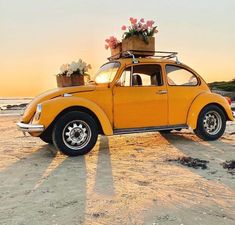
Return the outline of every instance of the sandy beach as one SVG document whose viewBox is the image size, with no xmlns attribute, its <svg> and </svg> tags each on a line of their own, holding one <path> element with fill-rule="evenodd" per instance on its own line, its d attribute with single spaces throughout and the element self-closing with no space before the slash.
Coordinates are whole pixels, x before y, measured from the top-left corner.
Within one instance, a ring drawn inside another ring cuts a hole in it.
<svg viewBox="0 0 235 225">
<path fill-rule="evenodd" d="M 0 197 L 1 201 L 0 210 L 0 224 L 14 225 L 43 224 L 88 224 L 114 224 L 187 225 L 191 224 L 196 225 L 230 225 L 235 224 L 235 176 L 220 165 L 226 160 L 235 159 L 235 122 L 230 122 L 225 134 L 220 140 L 212 142 L 205 142 L 200 140 L 189 131 L 175 132 L 168 134 L 152 133 L 106 137 L 99 137 L 99 141 L 91 153 L 82 157 L 69 158 L 55 151 L 54 147 L 46 144 L 37 138 L 22 135 L 16 128 L 15 123 L 19 120 L 19 116 L 0 116 Z M 190 168 L 168 160 L 175 159 L 182 156 L 189 156 L 210 161 L 206 170 Z"/>
</svg>

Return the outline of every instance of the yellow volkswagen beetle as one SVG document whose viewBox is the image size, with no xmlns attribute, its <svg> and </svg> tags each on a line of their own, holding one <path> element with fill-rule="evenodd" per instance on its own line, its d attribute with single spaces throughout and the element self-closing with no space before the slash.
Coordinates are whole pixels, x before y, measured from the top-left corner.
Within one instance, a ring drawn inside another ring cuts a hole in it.
<svg viewBox="0 0 235 225">
<path fill-rule="evenodd" d="M 76 156 L 85 154 L 92 150 L 97 140 L 98 135 L 111 135 L 155 131 L 168 131 L 176 129 L 188 128 L 192 128 L 197 136 L 208 141 L 215 140 L 221 137 L 225 131 L 226 121 L 233 120 L 233 113 L 227 100 L 222 96 L 212 93 L 203 79 L 193 70 L 187 66 L 171 58 L 177 55 L 174 53 L 164 52 L 168 54 L 161 57 L 141 57 L 137 58 L 129 52 L 130 57 L 124 57 L 117 59 L 112 59 L 100 68 L 95 77 L 94 82 L 89 85 L 55 89 L 42 94 L 35 98 L 28 106 L 25 111 L 21 120 L 17 125 L 24 132 L 28 132 L 30 135 L 39 137 L 45 142 L 54 144 L 57 149 L 70 156 Z"/>
</svg>

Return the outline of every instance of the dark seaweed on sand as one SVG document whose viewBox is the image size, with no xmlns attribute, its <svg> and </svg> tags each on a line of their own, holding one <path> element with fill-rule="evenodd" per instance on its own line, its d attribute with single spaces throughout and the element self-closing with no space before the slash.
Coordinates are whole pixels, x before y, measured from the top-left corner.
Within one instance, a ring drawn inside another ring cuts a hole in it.
<svg viewBox="0 0 235 225">
<path fill-rule="evenodd" d="M 177 159 L 171 159 L 167 161 L 175 161 L 185 166 L 192 167 L 196 169 L 200 168 L 203 169 L 207 169 L 207 165 L 209 162 L 210 161 L 202 160 L 197 158 L 187 157 L 181 157 Z"/>
</svg>

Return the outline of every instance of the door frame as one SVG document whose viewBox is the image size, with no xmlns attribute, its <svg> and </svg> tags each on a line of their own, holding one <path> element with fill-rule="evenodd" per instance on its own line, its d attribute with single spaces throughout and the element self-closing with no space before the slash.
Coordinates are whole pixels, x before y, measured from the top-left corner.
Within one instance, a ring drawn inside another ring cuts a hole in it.
<svg viewBox="0 0 235 225">
<path fill-rule="evenodd" d="M 166 119 L 166 123 L 164 127 L 167 127 L 169 124 L 169 108 L 168 91 L 168 87 L 166 77 L 166 73 L 164 68 L 165 66 L 165 64 L 158 62 L 143 62 L 139 63 L 135 63 L 129 64 L 123 67 L 120 72 L 115 82 L 112 90 L 113 100 L 113 110 L 112 108 L 113 114 L 113 127 L 115 127 L 115 109 L 114 111 L 115 104 L 114 100 L 115 92 L 116 88 L 128 88 L 132 87 L 133 88 L 139 88 L 154 87 L 159 88 L 163 87 L 161 88 L 168 93 L 165 94 L 167 95 L 166 104 L 167 105 L 166 110 L 167 117 Z M 139 65 L 156 65 L 160 67 L 161 70 L 162 84 L 163 82 L 162 86 L 153 85 L 143 86 L 132 86 L 132 82 L 133 70 L 134 66 L 138 66 Z M 119 82 L 122 76 L 124 71 L 128 68 L 130 68 L 131 66 L 130 81 L 130 86 L 119 86 L 117 85 Z M 150 129 L 155 128 L 159 130 L 160 127 L 160 130 L 162 126 L 153 126 L 149 127 L 144 127 Z M 137 128 L 133 128 L 133 131 L 134 130 L 139 129 Z M 132 128 L 122 128 L 125 129 L 132 129 Z M 145 128 L 139 128 L 143 130 Z M 115 130 L 120 130 L 116 128 Z"/>
</svg>

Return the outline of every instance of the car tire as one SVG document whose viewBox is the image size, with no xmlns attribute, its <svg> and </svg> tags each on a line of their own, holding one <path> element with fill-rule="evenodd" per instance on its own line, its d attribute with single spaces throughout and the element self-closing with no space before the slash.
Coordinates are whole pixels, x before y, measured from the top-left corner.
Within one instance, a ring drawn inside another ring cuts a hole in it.
<svg viewBox="0 0 235 225">
<path fill-rule="evenodd" d="M 49 144 L 53 144 L 52 135 L 52 133 L 47 131 L 48 130 L 45 131 L 39 136 L 42 141 Z"/>
<path fill-rule="evenodd" d="M 82 112 L 73 111 L 67 113 L 58 119 L 55 124 L 52 135 L 53 142 L 56 148 L 65 154 L 69 156 L 77 156 L 86 154 L 92 150 L 96 143 L 98 135 L 98 128 L 96 123 L 94 119 L 89 114 Z"/>
<path fill-rule="evenodd" d="M 197 127 L 194 131 L 195 134 L 200 138 L 206 141 L 211 141 L 219 139 L 224 133 L 226 126 L 226 116 L 222 109 L 215 105 L 211 105 L 207 106 L 200 112 L 197 123 Z"/>
</svg>

